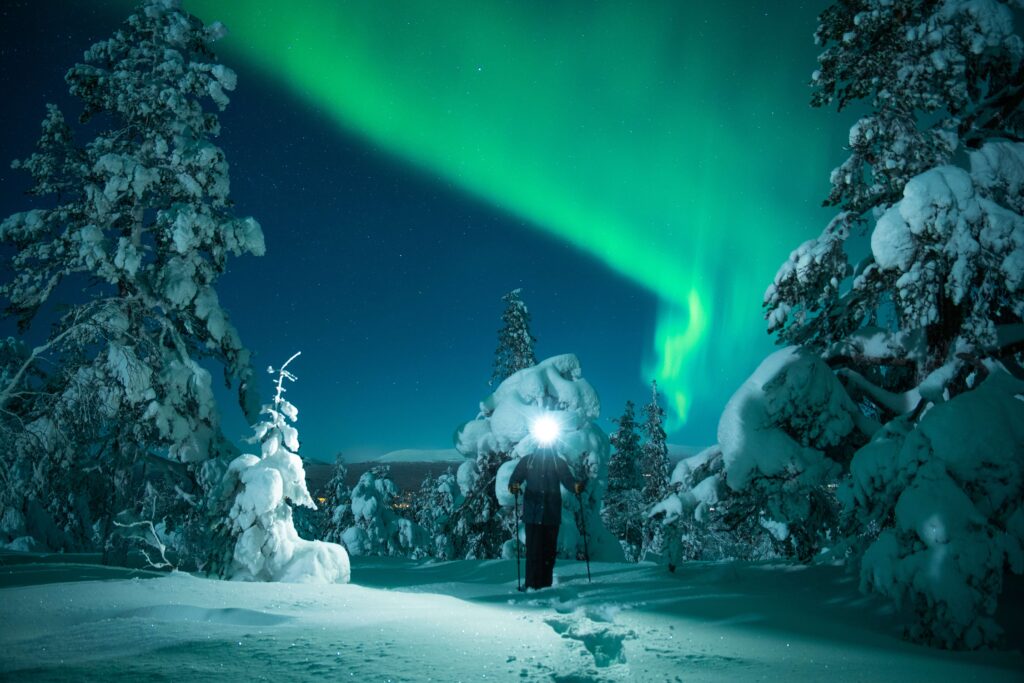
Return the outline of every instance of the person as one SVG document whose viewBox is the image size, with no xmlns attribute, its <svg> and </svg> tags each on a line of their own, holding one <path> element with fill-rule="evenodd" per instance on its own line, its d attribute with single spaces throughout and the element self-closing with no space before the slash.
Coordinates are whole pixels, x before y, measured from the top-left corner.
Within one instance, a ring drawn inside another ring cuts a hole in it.
<svg viewBox="0 0 1024 683">
<path fill-rule="evenodd" d="M 552 585 L 562 507 L 561 500 L 561 486 L 578 494 L 584 489 L 584 481 L 575 481 L 565 460 L 556 454 L 552 448 L 543 448 L 522 458 L 512 472 L 508 487 L 510 492 L 517 496 L 525 482 L 523 517 L 526 535 L 526 567 L 525 588 L 541 589 Z"/>
</svg>

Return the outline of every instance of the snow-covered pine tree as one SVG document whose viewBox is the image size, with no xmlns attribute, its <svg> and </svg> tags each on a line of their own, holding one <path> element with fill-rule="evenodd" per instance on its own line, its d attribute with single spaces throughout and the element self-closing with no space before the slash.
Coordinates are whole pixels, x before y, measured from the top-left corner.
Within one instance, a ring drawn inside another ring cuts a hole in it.
<svg viewBox="0 0 1024 683">
<path fill-rule="evenodd" d="M 603 503 L 601 515 L 609 531 L 618 538 L 627 561 L 638 561 L 642 543 L 645 508 L 642 497 L 644 479 L 640 468 L 641 444 L 635 417 L 635 408 L 632 401 L 627 401 L 622 416 L 613 420 L 619 427 L 608 437 L 613 448 L 608 467 L 608 484 Z"/>
<path fill-rule="evenodd" d="M 657 383 L 653 380 L 651 401 L 643 407 L 644 417 L 642 431 L 645 438 L 640 450 L 641 475 L 643 479 L 642 497 L 645 504 L 650 505 L 663 499 L 668 492 L 669 485 L 670 463 L 668 455 L 667 436 L 663 426 L 665 413 L 660 404 L 660 395 L 657 389 Z"/>
<path fill-rule="evenodd" d="M 32 472 L 19 471 L 13 488 L 22 495 L 15 512 L 26 520 L 25 531 L 52 547 L 102 546 L 96 530 L 110 529 L 110 516 L 131 506 L 144 489 L 127 473 L 144 458 L 155 457 L 190 463 L 192 481 L 203 481 L 202 463 L 222 449 L 210 374 L 198 361 L 209 358 L 223 366 L 227 380 L 236 382 L 248 419 L 256 419 L 249 355 L 220 303 L 214 287 L 230 256 L 264 253 L 263 235 L 257 221 L 232 215 L 225 153 L 212 142 L 220 130 L 215 109 L 224 109 L 237 80 L 232 70 L 217 62 L 211 46 L 226 32 L 219 23 L 205 26 L 173 0 L 147 0 L 110 39 L 95 43 L 65 76 L 71 94 L 81 100 L 90 141 L 78 143 L 59 108 L 49 105 L 36 153 L 13 165 L 31 173 L 40 207 L 12 215 L 0 224 L 0 242 L 8 248 L 0 296 L 26 329 L 41 310 L 60 315 L 50 334 L 6 376 L 0 390 L 0 426 L 4 457 L 33 464 Z M 106 486 L 90 486 L 84 472 L 101 473 Z"/>
<path fill-rule="evenodd" d="M 494 366 L 490 385 L 498 384 L 519 370 L 534 366 L 536 362 L 534 347 L 536 340 L 530 332 L 530 315 L 526 305 L 520 297 L 521 289 L 517 288 L 503 296 L 501 300 L 507 304 L 502 316 L 503 326 L 498 333 L 498 343 L 495 353 Z"/>
<path fill-rule="evenodd" d="M 411 520 L 398 516 L 393 509 L 393 503 L 398 493 L 398 489 L 390 477 L 390 466 L 381 465 L 364 472 L 351 492 L 351 513 L 354 519 L 353 525 L 344 531 L 342 537 L 346 546 L 354 556 L 404 556 L 418 559 L 427 555 L 427 540 L 422 529 Z"/>
<path fill-rule="evenodd" d="M 501 505 L 495 491 L 495 482 L 499 468 L 512 459 L 508 451 L 485 451 L 475 455 L 474 459 L 459 468 L 457 482 L 463 495 L 463 501 L 448 519 L 446 534 L 452 545 L 455 557 L 469 559 L 489 559 L 501 557 L 503 548 L 508 539 L 514 536 L 511 511 Z"/>
<path fill-rule="evenodd" d="M 292 504 L 316 508 L 306 486 L 304 467 L 297 453 L 299 448 L 298 433 L 293 424 L 297 419 L 298 410 L 284 398 L 286 380 L 293 382 L 297 379 L 286 367 L 300 354 L 296 353 L 278 369 L 273 402 L 262 409 L 263 420 L 256 424 L 250 442 L 260 444 L 260 455 L 243 454 L 232 461 L 222 483 L 222 499 L 229 508 L 226 516 L 214 532 L 224 542 L 208 569 L 226 578 L 265 581 L 344 583 L 350 579 L 349 555 L 340 545 L 299 538 L 293 524 Z"/>
<path fill-rule="evenodd" d="M 656 381 L 652 381 L 652 390 L 651 401 L 643 407 L 644 419 L 642 426 L 642 431 L 645 438 L 640 451 L 640 466 L 643 483 L 641 494 L 641 500 L 645 512 L 668 496 L 669 490 L 670 462 L 668 457 L 667 436 L 663 426 L 665 413 L 660 404 L 660 397 Z M 641 558 L 649 552 L 661 553 L 664 549 L 664 530 L 659 521 L 648 518 L 644 521 L 643 540 L 640 552 Z"/>
<path fill-rule="evenodd" d="M 1024 43 L 1013 24 L 1024 4 L 1017 0 L 841 0 L 822 12 L 815 38 L 823 48 L 812 82 L 814 106 L 864 104 L 868 110 L 850 129 L 850 157 L 832 173 L 832 189 L 827 202 L 843 209 L 819 237 L 798 247 L 780 269 L 764 297 L 768 327 L 782 342 L 806 345 L 836 373 L 848 393 L 861 409 L 850 426 L 831 432 L 813 414 L 790 411 L 788 422 L 797 417 L 808 440 L 789 465 L 807 487 L 832 485 L 837 472 L 848 470 L 853 476 L 838 490 L 846 508 L 864 529 L 876 529 L 853 547 L 861 559 L 861 586 L 886 594 L 917 613 L 912 636 L 945 646 L 976 647 L 995 638 L 999 630 L 993 619 L 1005 571 L 1024 572 L 1024 528 L 1019 503 L 1024 495 L 1020 403 L 1009 397 L 1021 387 L 1024 313 Z M 801 459 L 821 460 L 825 446 L 839 456 L 828 466 L 802 471 Z M 771 479 L 756 467 L 754 475 L 727 473 L 730 486 Z M 850 253 L 852 245 L 867 242 L 865 255 Z M 723 440 L 727 471 L 735 460 Z M 992 446 L 975 448 L 982 433 Z M 866 242 L 848 239 L 866 229 Z"/>
<path fill-rule="evenodd" d="M 337 454 L 332 476 L 325 488 L 325 494 L 324 513 L 321 518 L 322 525 L 318 530 L 318 538 L 328 542 L 343 544 L 343 532 L 355 524 L 351 506 L 352 489 L 347 483 L 348 471 L 341 454 Z"/>
<path fill-rule="evenodd" d="M 449 523 L 455 511 L 464 501 L 454 473 L 450 469 L 436 478 L 430 475 L 424 480 L 414 501 L 414 520 L 424 531 L 428 544 L 427 551 L 430 556 L 440 560 L 455 559 L 455 552 L 449 533 Z"/>
</svg>

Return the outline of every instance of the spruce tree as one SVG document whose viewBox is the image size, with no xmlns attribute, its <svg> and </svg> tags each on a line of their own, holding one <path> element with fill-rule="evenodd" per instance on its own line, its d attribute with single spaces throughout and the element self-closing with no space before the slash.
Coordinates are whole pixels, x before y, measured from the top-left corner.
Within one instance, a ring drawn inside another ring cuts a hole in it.
<svg viewBox="0 0 1024 683">
<path fill-rule="evenodd" d="M 644 420 L 642 428 L 645 439 L 641 449 L 641 470 L 644 481 L 640 497 L 645 516 L 643 521 L 642 544 L 640 554 L 641 558 L 649 552 L 660 553 L 664 550 L 664 527 L 660 522 L 647 518 L 646 513 L 650 508 L 663 500 L 669 492 L 670 465 L 665 433 L 663 425 L 665 412 L 660 405 L 660 395 L 657 389 L 656 381 L 652 381 L 652 395 L 650 403 L 644 406 Z"/>
<path fill-rule="evenodd" d="M 803 366 L 813 357 L 817 372 L 834 373 L 831 405 L 851 404 L 857 428 L 828 429 L 818 414 L 794 403 L 791 391 L 773 398 L 774 386 L 788 384 L 783 367 L 765 388 L 767 408 L 800 431 L 791 437 L 816 458 L 829 460 L 810 470 L 790 462 L 780 477 L 778 465 L 743 478 L 770 501 L 795 502 L 800 513 L 774 518 L 792 528 L 817 532 L 819 544 L 829 541 L 805 492 L 815 487 L 828 499 L 835 489 L 853 526 L 851 561 L 861 563 L 861 585 L 893 598 L 906 613 L 917 613 L 911 636 L 943 645 L 977 647 L 998 637 L 994 614 L 1005 573 L 1019 571 L 1023 533 L 1017 530 L 1012 552 L 1004 542 L 1021 499 L 1021 487 L 1004 487 L 1006 481 L 1020 481 L 1019 446 L 992 447 L 989 443 L 1020 443 L 1019 393 L 1024 347 L 1019 333 L 1024 317 L 1024 41 L 1014 25 L 1024 4 L 1017 0 L 839 0 L 820 13 L 815 39 L 822 48 L 812 80 L 814 106 L 857 107 L 859 116 L 849 132 L 848 158 L 830 174 L 832 189 L 825 203 L 841 209 L 820 236 L 797 247 L 779 270 L 763 297 L 769 329 L 783 345 L 803 345 Z M 747 438 L 722 443 L 726 469 L 763 457 L 736 458 Z M 957 518 L 959 514 L 971 522 L 945 523 L 939 541 L 932 527 L 914 520 Z M 978 433 L 985 433 L 985 447 L 975 448 Z M 815 539 L 809 534 L 803 546 L 812 550 Z M 741 478 L 727 471 L 730 487 Z"/>
<path fill-rule="evenodd" d="M 669 491 L 670 464 L 667 445 L 667 436 L 663 426 L 665 413 L 660 404 L 660 395 L 657 389 L 656 380 L 652 384 L 652 395 L 650 403 L 644 406 L 644 421 L 642 427 L 645 440 L 641 448 L 641 470 L 643 479 L 642 500 L 648 506 L 663 500 Z"/>
<path fill-rule="evenodd" d="M 470 464 L 473 472 L 472 482 L 465 494 L 464 502 L 452 514 L 448 523 L 448 535 L 451 540 L 456 557 L 468 559 L 488 559 L 500 557 L 505 543 L 513 534 L 512 512 L 500 504 L 495 492 L 495 480 L 500 466 L 512 459 L 508 453 L 497 451 L 485 451 L 478 454 L 475 460 Z"/>
<path fill-rule="evenodd" d="M 263 419 L 253 426 L 253 435 L 247 441 L 259 445 L 259 455 L 243 454 L 232 461 L 222 482 L 220 498 L 228 509 L 222 521 L 213 528 L 218 544 L 213 548 L 210 571 L 224 578 L 266 581 L 306 581 L 347 582 L 349 573 L 348 555 L 340 545 L 299 538 L 293 522 L 293 506 L 317 508 L 307 488 L 304 467 L 298 453 L 297 408 L 285 398 L 285 381 L 294 382 L 298 378 L 286 368 L 300 354 L 296 353 L 276 371 L 271 366 L 268 371 L 277 375 L 273 402 L 262 408 Z"/>
<path fill-rule="evenodd" d="M 517 371 L 536 365 L 534 350 L 535 339 L 530 332 L 530 315 L 527 307 L 520 297 L 521 289 L 516 288 L 501 298 L 507 304 L 502 316 L 503 326 L 498 333 L 498 344 L 496 348 L 493 373 L 489 385 L 499 384 Z"/>
<path fill-rule="evenodd" d="M 340 452 L 336 457 L 333 473 L 331 478 L 325 487 L 325 494 L 324 513 L 321 519 L 322 525 L 318 530 L 318 536 L 323 540 L 335 543 L 343 543 L 342 536 L 345 530 L 354 525 L 351 504 L 351 488 L 347 483 L 348 471 Z"/>
<path fill-rule="evenodd" d="M 436 478 L 430 475 L 423 481 L 414 502 L 413 512 L 414 520 L 424 531 L 427 541 L 427 553 L 438 560 L 449 560 L 455 558 L 454 548 L 449 533 L 449 521 L 456 510 L 462 503 L 462 496 L 454 474 L 450 469 Z"/>
<path fill-rule="evenodd" d="M 640 467 L 641 443 L 635 419 L 635 409 L 632 401 L 627 401 L 623 415 L 615 421 L 619 428 L 610 435 L 610 442 L 614 450 L 610 458 L 608 469 L 608 483 L 602 507 L 602 517 L 608 530 L 618 538 L 627 560 L 634 561 L 638 559 L 642 541 L 643 513 L 644 508 L 641 496 L 644 482 Z"/>
<path fill-rule="evenodd" d="M 229 196 L 228 163 L 214 140 L 220 130 L 216 110 L 223 110 L 236 83 L 235 72 L 216 61 L 212 44 L 226 33 L 218 22 L 207 26 L 169 0 L 150 0 L 142 4 L 110 39 L 95 43 L 65 77 L 70 93 L 84 105 L 79 120 L 92 139 L 81 144 L 59 108 L 49 104 L 36 152 L 13 166 L 31 173 L 39 208 L 17 213 L 1 222 L 0 296 L 23 329 L 31 326 L 39 313 L 59 315 L 48 337 L 4 377 L 0 392 L 0 441 L 4 442 L 3 456 L 38 463 L 34 472 L 10 484 L 23 494 L 20 513 L 39 507 L 65 535 L 59 546 L 104 544 L 94 530 L 110 529 L 110 516 L 133 505 L 145 490 L 129 473 L 143 458 L 158 456 L 186 464 L 194 483 L 209 480 L 200 463 L 225 450 L 205 358 L 224 367 L 226 380 L 236 383 L 247 419 L 256 420 L 258 404 L 252 391 L 249 355 L 221 305 L 215 287 L 231 256 L 264 253 L 263 234 L 255 219 L 235 217 Z M 195 485 L 178 502 L 202 500 Z M 88 481 L 99 472 L 106 485 Z"/>
</svg>

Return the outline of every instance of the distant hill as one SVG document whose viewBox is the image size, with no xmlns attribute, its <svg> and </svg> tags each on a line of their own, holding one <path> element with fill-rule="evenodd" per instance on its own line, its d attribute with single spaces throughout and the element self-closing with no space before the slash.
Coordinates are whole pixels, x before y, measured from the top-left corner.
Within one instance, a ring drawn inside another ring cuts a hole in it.
<svg viewBox="0 0 1024 683">
<path fill-rule="evenodd" d="M 383 463 L 415 463 L 438 462 L 462 462 L 465 458 L 453 448 L 447 449 L 404 449 L 392 451 L 376 458 L 374 462 Z"/>
</svg>

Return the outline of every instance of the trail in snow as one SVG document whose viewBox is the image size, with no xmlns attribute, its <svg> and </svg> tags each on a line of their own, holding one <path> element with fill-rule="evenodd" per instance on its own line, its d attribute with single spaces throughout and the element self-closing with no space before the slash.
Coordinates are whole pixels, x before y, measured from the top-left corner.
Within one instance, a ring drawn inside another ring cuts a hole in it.
<svg viewBox="0 0 1024 683">
<path fill-rule="evenodd" d="M 593 564 L 594 581 L 588 585 L 583 563 L 560 562 L 556 587 L 536 592 L 516 593 L 514 565 L 507 561 L 431 563 L 355 558 L 351 585 L 254 584 L 213 581 L 184 574 L 91 580 L 98 568 L 85 565 L 23 564 L 0 567 L 0 671 L 0 677 L 34 680 L 117 678 L 304 681 L 324 678 L 366 681 L 601 681 L 890 680 L 911 681 L 958 680 L 1020 681 L 1024 662 L 1019 652 L 947 653 L 901 641 L 896 615 L 882 603 L 862 597 L 842 568 L 760 564 L 691 564 L 673 575 L 654 565 Z M 128 571 L 101 568 L 110 576 L 126 576 Z"/>
</svg>

